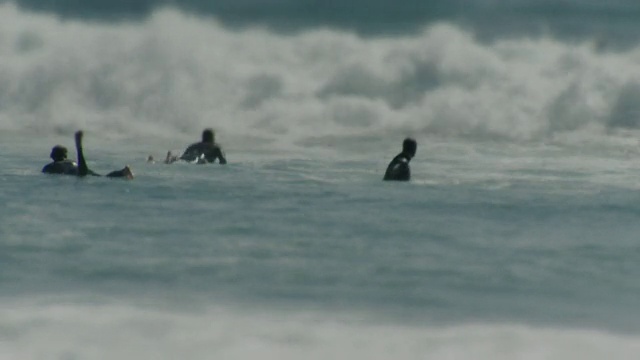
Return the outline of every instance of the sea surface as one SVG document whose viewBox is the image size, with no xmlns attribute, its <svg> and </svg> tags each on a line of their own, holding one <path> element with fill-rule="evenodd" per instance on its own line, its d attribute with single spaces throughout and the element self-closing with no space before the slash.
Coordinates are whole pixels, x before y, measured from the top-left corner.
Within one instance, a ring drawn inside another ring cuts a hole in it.
<svg viewBox="0 0 640 360">
<path fill-rule="evenodd" d="M 322 1 L 184 1 L 94 2 L 0 1 L 0 229 L 0 360 L 189 359 L 563 359 L 637 359 L 640 348 L 640 90 L 639 5 L 634 1 L 431 1 Z M 92 170 L 104 174 L 129 164 L 137 177 L 133 180 L 45 175 L 40 172 L 53 145 L 65 145 L 74 159 L 73 133 L 81 128 L 85 134 L 85 155 Z M 166 151 L 180 152 L 210 126 L 230 161 L 227 165 L 162 164 Z M 382 182 L 382 174 L 407 135 L 419 142 L 410 183 Z"/>
</svg>

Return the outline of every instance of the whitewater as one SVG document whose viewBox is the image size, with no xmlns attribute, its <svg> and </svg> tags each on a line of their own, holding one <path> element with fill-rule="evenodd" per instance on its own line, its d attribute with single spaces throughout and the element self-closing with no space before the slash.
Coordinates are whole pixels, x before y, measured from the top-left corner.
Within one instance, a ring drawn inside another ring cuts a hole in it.
<svg viewBox="0 0 640 360">
<path fill-rule="evenodd" d="M 326 27 L 285 34 L 258 26 L 229 28 L 212 19 L 164 7 L 144 19 L 112 23 L 67 19 L 26 11 L 8 3 L 0 5 L 0 308 L 0 359 L 327 359 L 635 359 L 640 349 L 640 242 L 639 143 L 640 47 L 610 48 L 599 39 L 568 41 L 546 36 L 484 40 L 461 25 L 440 21 L 413 33 L 390 36 L 368 36 Z M 52 145 L 66 145 L 73 159 L 73 132 L 85 131 L 85 152 L 91 169 L 103 174 L 129 163 L 137 177 L 133 181 L 41 175 Z M 181 151 L 210 126 L 227 153 L 227 166 L 147 163 L 150 154 L 160 161 L 168 150 Z M 399 150 L 404 136 L 412 136 L 419 142 L 410 183 L 381 182 L 386 164 Z"/>
</svg>

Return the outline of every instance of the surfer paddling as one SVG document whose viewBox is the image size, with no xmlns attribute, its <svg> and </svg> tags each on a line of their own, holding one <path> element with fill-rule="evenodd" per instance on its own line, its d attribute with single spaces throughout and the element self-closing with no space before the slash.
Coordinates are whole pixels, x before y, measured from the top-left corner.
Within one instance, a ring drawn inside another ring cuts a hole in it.
<svg viewBox="0 0 640 360">
<path fill-rule="evenodd" d="M 83 132 L 78 130 L 75 134 L 75 144 L 77 155 L 77 163 L 67 159 L 67 149 L 63 146 L 59 145 L 53 146 L 50 156 L 52 158 L 53 162 L 44 166 L 42 170 L 42 173 L 72 175 L 82 177 L 89 175 L 96 176 L 101 176 L 88 168 L 84 155 L 82 146 Z M 122 169 L 111 172 L 104 176 L 112 178 L 120 178 L 133 179 L 134 175 L 128 165 Z"/>
<path fill-rule="evenodd" d="M 189 145 L 179 158 L 181 160 L 189 162 L 194 162 L 199 164 L 212 163 L 217 159 L 220 164 L 226 164 L 227 162 L 225 155 L 220 145 L 215 142 L 215 134 L 213 130 L 207 127 L 202 133 L 202 141 Z M 172 154 L 168 152 L 165 163 L 170 163 L 175 161 Z"/>
<path fill-rule="evenodd" d="M 417 148 L 417 142 L 411 138 L 404 138 L 402 152 L 395 156 L 389 164 L 384 175 L 383 180 L 390 181 L 409 181 L 411 176 L 409 163 L 415 155 Z"/>
</svg>

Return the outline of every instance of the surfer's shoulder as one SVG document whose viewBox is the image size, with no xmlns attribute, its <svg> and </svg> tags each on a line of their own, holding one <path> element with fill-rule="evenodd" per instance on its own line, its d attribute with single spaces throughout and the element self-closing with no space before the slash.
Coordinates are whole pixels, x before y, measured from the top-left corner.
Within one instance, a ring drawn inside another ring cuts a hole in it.
<svg viewBox="0 0 640 360">
<path fill-rule="evenodd" d="M 66 159 L 59 161 L 55 161 L 46 165 L 42 169 L 42 173 L 53 174 L 57 174 L 76 175 L 78 170 L 77 164 L 70 160 Z"/>
</svg>

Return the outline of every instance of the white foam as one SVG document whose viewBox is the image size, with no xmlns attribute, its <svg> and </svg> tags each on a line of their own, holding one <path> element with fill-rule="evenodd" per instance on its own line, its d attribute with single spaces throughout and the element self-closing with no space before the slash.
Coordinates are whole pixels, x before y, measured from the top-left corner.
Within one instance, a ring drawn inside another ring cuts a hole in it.
<svg viewBox="0 0 640 360">
<path fill-rule="evenodd" d="M 480 359 L 635 359 L 640 348 L 639 336 L 621 335 L 589 330 L 571 330 L 509 325 L 476 324 L 453 326 L 407 326 L 395 324 L 374 324 L 353 318 L 341 318 L 335 314 L 321 314 L 307 315 L 282 312 L 274 313 L 222 308 L 205 310 L 197 309 L 192 312 L 175 312 L 149 307 L 142 308 L 124 305 L 75 305 L 70 303 L 57 305 L 9 304 L 4 303 L 0 311 L 0 359 L 87 359 L 246 359 L 250 358 L 273 359 Z"/>
<path fill-rule="evenodd" d="M 142 22 L 108 23 L 61 21 L 50 16 L 29 14 L 8 3 L 0 6 L 0 125 L 3 129 L 35 134 L 71 134 L 76 128 L 102 132 L 102 136 L 195 138 L 204 127 L 213 126 L 221 139 L 258 139 L 284 146 L 324 137 L 379 138 L 388 135 L 440 136 L 517 141 L 565 139 L 567 133 L 607 136 L 619 128 L 639 128 L 638 109 L 633 102 L 640 86 L 640 51 L 602 52 L 587 44 L 564 43 L 550 38 L 506 40 L 482 44 L 471 33 L 449 24 L 436 24 L 419 33 L 392 37 L 363 38 L 344 31 L 316 30 L 294 34 L 280 34 L 257 28 L 231 30 L 208 18 L 193 17 L 166 7 Z"/>
</svg>

